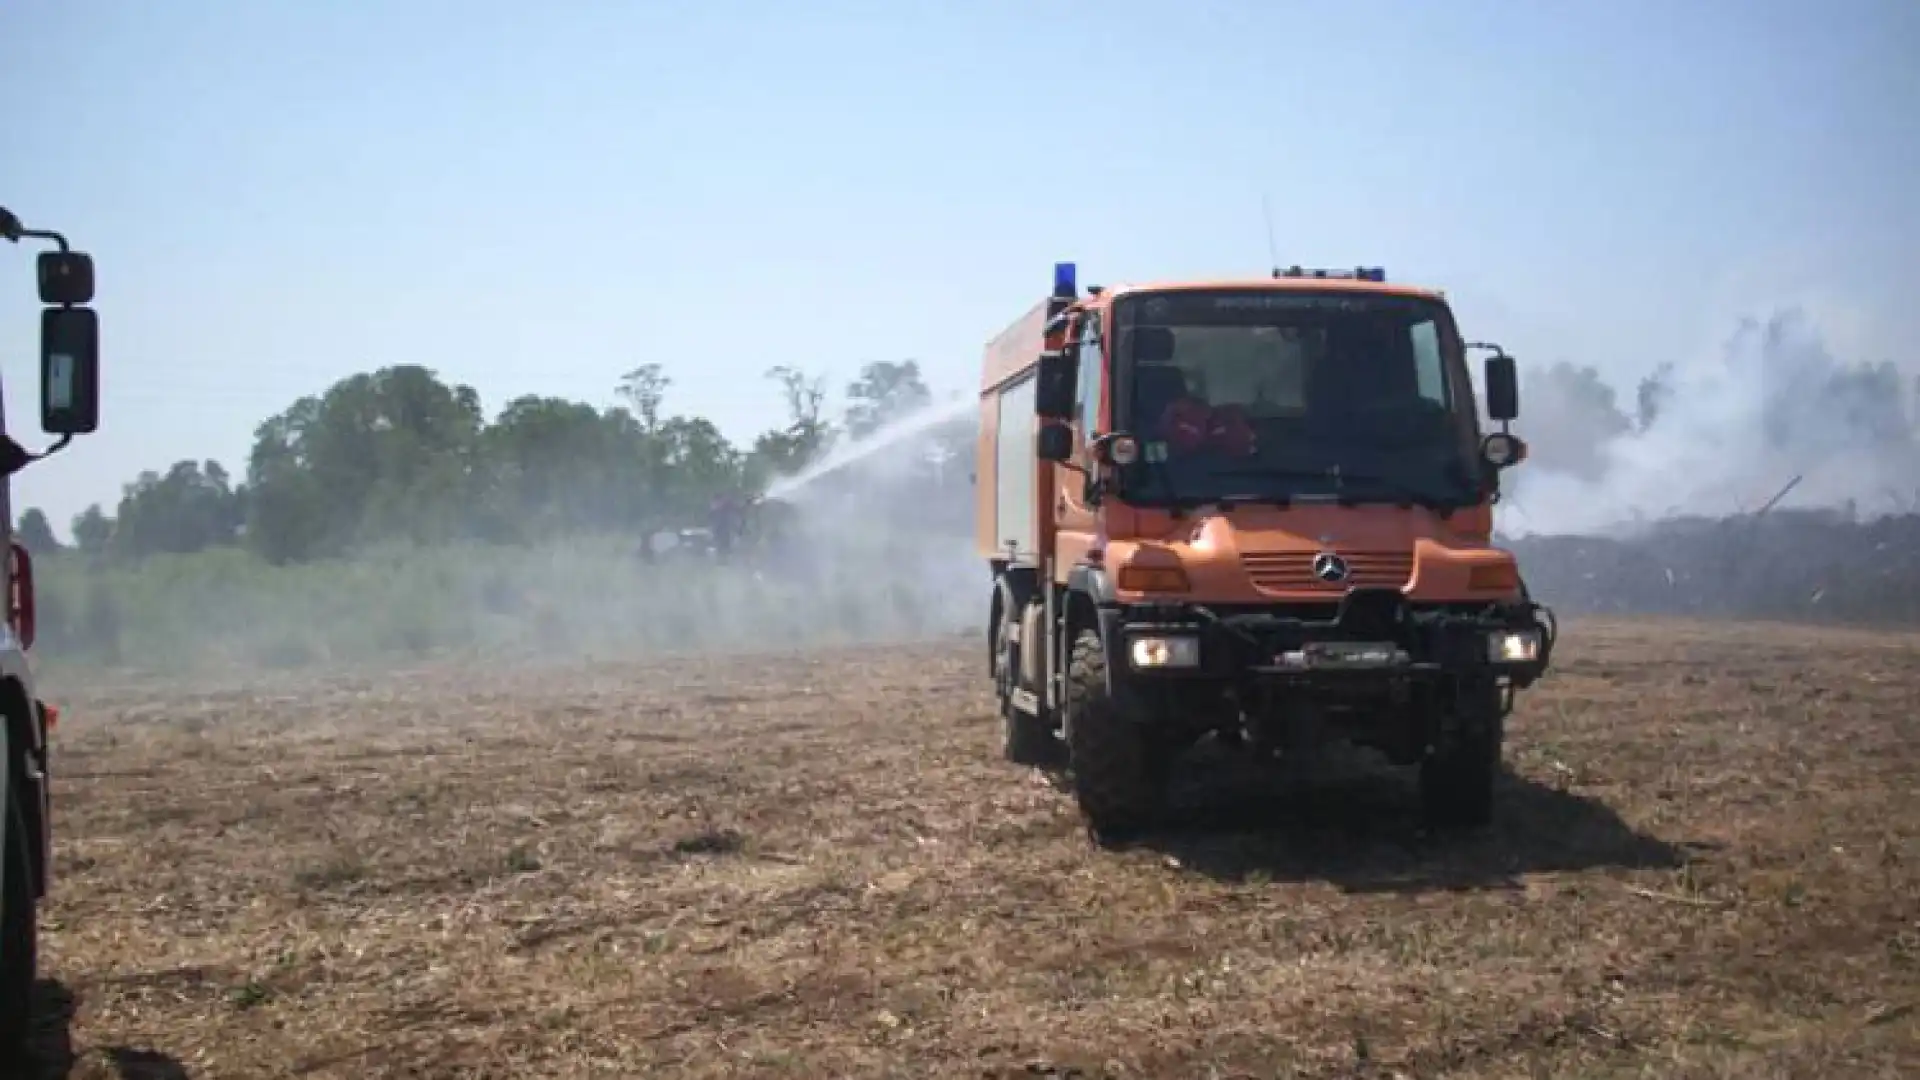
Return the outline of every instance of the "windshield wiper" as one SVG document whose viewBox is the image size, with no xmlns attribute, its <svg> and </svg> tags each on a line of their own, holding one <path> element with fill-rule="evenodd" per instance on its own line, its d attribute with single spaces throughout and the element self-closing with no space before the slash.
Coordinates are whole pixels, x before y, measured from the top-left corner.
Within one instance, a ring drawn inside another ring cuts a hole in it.
<svg viewBox="0 0 1920 1080">
<path fill-rule="evenodd" d="M 1292 494 L 1282 492 L 1265 494 L 1257 493 L 1237 493 L 1218 496 L 1209 501 L 1214 504 L 1228 507 L 1246 505 L 1272 505 L 1284 509 L 1290 506 L 1294 499 Z"/>
</svg>

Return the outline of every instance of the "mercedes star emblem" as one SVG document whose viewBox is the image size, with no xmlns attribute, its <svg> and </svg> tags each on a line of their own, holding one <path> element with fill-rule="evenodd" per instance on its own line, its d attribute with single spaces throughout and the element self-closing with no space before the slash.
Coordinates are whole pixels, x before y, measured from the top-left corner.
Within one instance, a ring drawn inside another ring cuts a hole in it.
<svg viewBox="0 0 1920 1080">
<path fill-rule="evenodd" d="M 1315 556 L 1311 565 L 1314 576 L 1321 581 L 1329 583 L 1337 583 L 1345 580 L 1349 574 L 1349 567 L 1345 560 L 1340 556 L 1331 552 L 1322 552 Z"/>
</svg>

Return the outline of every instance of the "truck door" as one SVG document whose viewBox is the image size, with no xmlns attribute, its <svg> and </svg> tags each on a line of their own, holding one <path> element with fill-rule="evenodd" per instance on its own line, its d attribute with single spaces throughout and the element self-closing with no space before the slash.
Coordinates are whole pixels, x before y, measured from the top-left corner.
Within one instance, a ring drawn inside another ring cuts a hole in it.
<svg viewBox="0 0 1920 1080">
<path fill-rule="evenodd" d="M 1094 463 L 1086 444 L 1098 433 L 1104 404 L 1106 368 L 1099 311 L 1084 312 L 1073 331 L 1079 368 L 1076 380 L 1077 407 L 1073 461 L 1083 469 L 1091 469 Z M 1057 582 L 1064 583 L 1073 567 L 1084 559 L 1098 532 L 1097 511 L 1086 501 L 1084 477 L 1060 464 L 1054 467 L 1054 520 L 1056 528 L 1054 575 Z"/>
</svg>

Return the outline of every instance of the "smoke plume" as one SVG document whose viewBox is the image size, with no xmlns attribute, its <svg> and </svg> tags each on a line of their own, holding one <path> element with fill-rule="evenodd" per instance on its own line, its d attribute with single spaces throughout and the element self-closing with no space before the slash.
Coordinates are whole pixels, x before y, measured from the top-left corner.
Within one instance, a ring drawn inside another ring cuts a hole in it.
<svg viewBox="0 0 1920 1080">
<path fill-rule="evenodd" d="M 1744 319 L 1716 354 L 1676 359 L 1644 378 L 1633 397 L 1630 411 L 1594 371 L 1562 364 L 1523 374 L 1523 412 L 1515 428 L 1534 445 L 1533 457 L 1509 475 L 1508 496 L 1498 515 L 1507 534 L 1629 532 L 1652 521 L 1681 516 L 1717 517 L 1755 510 L 1798 476 L 1789 505 L 1844 509 L 1863 518 L 1913 511 L 1920 492 L 1920 452 L 1916 452 L 1916 387 L 1891 363 L 1842 362 L 1830 353 L 1817 326 L 1798 309 L 1784 309 L 1764 319 Z"/>
</svg>

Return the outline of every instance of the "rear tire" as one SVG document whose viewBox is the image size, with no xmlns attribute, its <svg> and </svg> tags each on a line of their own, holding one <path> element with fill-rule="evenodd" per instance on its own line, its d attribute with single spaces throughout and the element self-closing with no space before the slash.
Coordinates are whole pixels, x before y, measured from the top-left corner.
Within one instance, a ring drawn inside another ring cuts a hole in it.
<svg viewBox="0 0 1920 1080">
<path fill-rule="evenodd" d="M 10 780 L 7 804 L 0 812 L 0 828 L 4 828 L 4 866 L 0 883 L 0 1062 L 24 1061 L 33 988 L 37 973 L 37 908 L 30 855 L 27 818 L 19 805 L 27 787 L 17 772 Z"/>
<path fill-rule="evenodd" d="M 1012 691 L 1018 683 L 1018 650 L 1012 640 L 1010 632 L 1018 613 L 1002 611 L 994 630 L 995 667 L 994 671 L 1002 731 L 1002 754 L 1007 761 L 1023 766 L 1041 768 L 1057 767 L 1065 762 L 1066 750 L 1047 717 L 1024 713 L 1012 702 Z"/>
<path fill-rule="evenodd" d="M 1079 807 L 1095 833 L 1103 838 L 1117 838 L 1155 824 L 1164 810 L 1169 767 L 1165 755 L 1155 753 L 1155 740 L 1139 718 L 1127 716 L 1109 689 L 1103 641 L 1095 628 L 1080 629 L 1074 640 L 1066 688 L 1066 728 L 1074 791 Z"/>
<path fill-rule="evenodd" d="M 1495 791 L 1502 760 L 1504 737 L 1504 712 L 1500 687 L 1490 682 L 1462 688 L 1452 704 L 1452 715 L 1445 718 L 1435 751 L 1420 764 L 1420 792 L 1424 816 L 1432 826 L 1479 828 L 1492 823 Z"/>
<path fill-rule="evenodd" d="M 1001 706 L 1002 726 L 1002 753 L 1006 760 L 1021 766 L 1044 768 L 1060 765 L 1066 755 L 1060 740 L 1041 718 L 1022 712 L 1009 700 L 1003 699 Z"/>
</svg>

